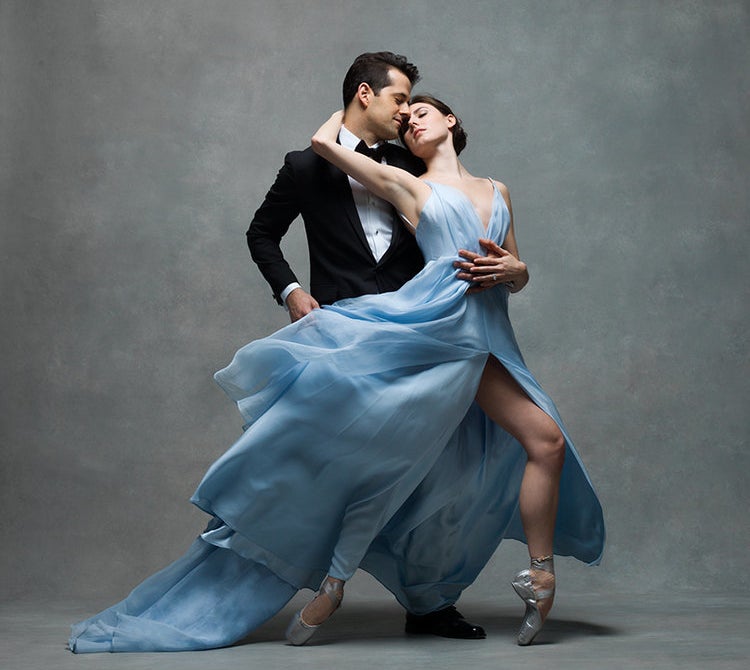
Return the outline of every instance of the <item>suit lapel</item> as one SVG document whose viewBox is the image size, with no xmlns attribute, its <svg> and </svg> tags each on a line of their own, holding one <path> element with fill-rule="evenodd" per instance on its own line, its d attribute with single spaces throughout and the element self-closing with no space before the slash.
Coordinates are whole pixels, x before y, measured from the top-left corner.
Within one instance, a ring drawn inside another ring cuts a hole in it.
<svg viewBox="0 0 750 670">
<path fill-rule="evenodd" d="M 351 187 L 348 180 L 348 176 L 341 170 L 326 161 L 328 168 L 330 178 L 334 186 L 335 190 L 339 194 L 343 212 L 348 223 L 351 227 L 353 232 L 371 258 L 375 263 L 375 260 L 365 235 L 353 198 Z"/>
<path fill-rule="evenodd" d="M 342 171 L 328 162 L 324 161 L 328 169 L 330 179 L 334 186 L 336 192 L 340 194 L 340 200 L 345 217 L 352 230 L 373 263 L 381 264 L 392 254 L 394 249 L 398 247 L 404 236 L 409 234 L 405 229 L 399 218 L 398 213 L 393 208 L 393 232 L 390 245 L 380 260 L 376 262 L 366 236 L 355 205 L 351 188 L 347 175 Z M 388 144 L 385 155 L 387 163 L 409 170 L 411 166 L 407 165 L 400 157 L 398 150 L 394 145 Z"/>
<path fill-rule="evenodd" d="M 393 216 L 392 223 L 393 231 L 390 245 L 378 263 L 384 263 L 399 245 L 404 237 L 411 234 L 405 228 L 396 209 L 392 207 Z M 400 168 L 409 170 L 409 166 L 402 160 L 398 148 L 394 145 L 389 143 L 385 152 L 386 163 Z"/>
<path fill-rule="evenodd" d="M 398 246 L 404 236 L 411 234 L 405 230 L 404 225 L 401 221 L 397 212 L 394 207 L 393 212 L 393 231 L 390 245 L 379 261 L 378 264 L 384 263 Z"/>
</svg>

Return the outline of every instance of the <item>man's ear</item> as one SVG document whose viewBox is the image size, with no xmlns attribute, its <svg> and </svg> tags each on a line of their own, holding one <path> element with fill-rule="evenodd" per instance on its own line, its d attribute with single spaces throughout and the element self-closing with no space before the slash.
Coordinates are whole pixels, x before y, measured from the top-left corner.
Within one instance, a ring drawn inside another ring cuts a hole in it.
<svg viewBox="0 0 750 670">
<path fill-rule="evenodd" d="M 374 96 L 374 92 L 368 83 L 362 81 L 358 87 L 356 97 L 363 109 L 367 108 L 371 102 Z"/>
</svg>

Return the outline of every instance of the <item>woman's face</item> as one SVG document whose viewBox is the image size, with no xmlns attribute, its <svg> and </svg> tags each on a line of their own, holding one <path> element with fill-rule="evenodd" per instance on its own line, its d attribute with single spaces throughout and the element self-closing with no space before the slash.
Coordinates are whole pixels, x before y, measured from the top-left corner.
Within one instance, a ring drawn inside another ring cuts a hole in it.
<svg viewBox="0 0 750 670">
<path fill-rule="evenodd" d="M 444 115 L 436 108 L 428 103 L 418 102 L 410 106 L 410 114 L 403 137 L 403 141 L 409 150 L 415 155 L 421 157 L 432 152 L 430 150 L 445 141 L 451 134 L 450 128 L 455 125 L 456 120 L 453 115 Z"/>
</svg>

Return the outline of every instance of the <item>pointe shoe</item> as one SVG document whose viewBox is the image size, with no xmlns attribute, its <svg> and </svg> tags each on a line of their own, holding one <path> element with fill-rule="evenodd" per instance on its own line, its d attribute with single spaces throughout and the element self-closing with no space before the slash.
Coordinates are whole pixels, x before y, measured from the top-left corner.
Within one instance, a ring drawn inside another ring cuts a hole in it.
<svg viewBox="0 0 750 670">
<path fill-rule="evenodd" d="M 526 605 L 526 610 L 517 639 L 520 646 L 530 645 L 543 626 L 544 620 L 539 608 L 540 601 L 554 597 L 555 589 L 553 584 L 552 588 L 535 588 L 532 576 L 532 570 L 549 572 L 554 576 L 553 556 L 544 557 L 531 559 L 531 568 L 519 572 L 512 582 L 513 588 Z"/>
<path fill-rule="evenodd" d="M 288 642 L 295 646 L 303 645 L 308 642 L 323 622 L 314 625 L 306 623 L 303 618 L 304 607 L 294 614 L 287 628 L 285 635 Z M 329 617 L 340 607 L 343 596 L 343 590 L 344 582 L 338 580 L 334 581 L 326 577 L 319 590 L 313 599 L 322 596 L 327 596 L 334 607 Z"/>
</svg>

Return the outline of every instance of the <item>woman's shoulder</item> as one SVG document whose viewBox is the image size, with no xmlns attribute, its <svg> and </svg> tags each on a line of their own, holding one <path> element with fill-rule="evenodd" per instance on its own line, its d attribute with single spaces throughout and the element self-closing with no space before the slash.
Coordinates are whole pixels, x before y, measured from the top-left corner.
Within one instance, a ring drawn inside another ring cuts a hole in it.
<svg viewBox="0 0 750 670">
<path fill-rule="evenodd" d="M 500 193 L 508 209 L 511 213 L 512 218 L 512 208 L 509 190 L 505 183 L 493 178 L 491 178 L 495 186 Z"/>
<path fill-rule="evenodd" d="M 509 197 L 509 190 L 506 184 L 497 179 L 490 177 L 491 180 L 501 193 L 506 199 Z"/>
</svg>

